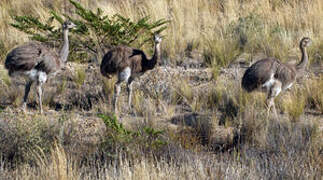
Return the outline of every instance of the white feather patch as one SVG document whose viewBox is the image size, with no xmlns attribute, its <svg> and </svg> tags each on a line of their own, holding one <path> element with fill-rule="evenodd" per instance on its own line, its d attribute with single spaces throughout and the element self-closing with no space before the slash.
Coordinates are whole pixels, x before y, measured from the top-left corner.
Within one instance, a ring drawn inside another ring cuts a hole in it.
<svg viewBox="0 0 323 180">
<path fill-rule="evenodd" d="M 265 87 L 267 91 L 272 87 L 275 82 L 274 75 L 275 74 L 271 74 L 270 78 L 268 78 L 270 79 L 266 81 L 262 86 L 264 89 Z"/>
<path fill-rule="evenodd" d="M 33 81 L 37 80 L 38 72 L 36 69 L 32 69 L 29 71 L 24 72 L 25 76 L 26 76 Z"/>
<path fill-rule="evenodd" d="M 121 81 L 128 81 L 128 80 L 131 75 L 131 68 L 130 67 L 126 67 L 123 71 L 119 72 L 118 76 L 118 80 Z"/>
<path fill-rule="evenodd" d="M 47 74 L 45 72 L 39 71 L 38 72 L 38 82 L 43 83 L 45 83 L 47 80 Z"/>
</svg>

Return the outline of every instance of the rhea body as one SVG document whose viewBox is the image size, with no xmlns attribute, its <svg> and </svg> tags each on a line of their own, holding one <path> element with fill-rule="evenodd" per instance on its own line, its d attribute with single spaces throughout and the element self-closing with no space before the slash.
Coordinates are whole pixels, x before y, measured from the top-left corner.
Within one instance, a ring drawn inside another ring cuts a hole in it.
<svg viewBox="0 0 323 180">
<path fill-rule="evenodd" d="M 27 101 L 31 86 L 35 81 L 37 84 L 37 90 L 39 101 L 40 113 L 43 113 L 42 102 L 42 85 L 46 82 L 48 78 L 55 75 L 65 64 L 67 60 L 69 52 L 69 42 L 68 37 L 69 29 L 74 28 L 76 25 L 69 21 L 64 22 L 62 27 L 63 31 L 63 36 L 64 40 L 62 49 L 60 50 L 59 54 L 43 44 L 39 42 L 29 42 L 14 48 L 7 55 L 5 62 L 5 67 L 8 71 L 9 76 L 22 76 L 26 78 L 25 93 L 23 99 L 23 110 L 25 113 L 26 109 Z"/>
<path fill-rule="evenodd" d="M 300 76 L 305 69 L 308 62 L 308 55 L 306 49 L 311 43 L 311 39 L 305 36 L 300 42 L 299 47 L 302 55 L 301 60 L 298 64 L 293 64 L 295 65 L 289 63 L 285 64 L 274 58 L 266 58 L 258 61 L 249 67 L 245 72 L 242 79 L 242 86 L 247 92 L 251 92 L 257 90 L 263 91 L 267 93 L 267 98 L 266 103 L 268 107 L 268 113 L 272 106 L 277 117 L 277 114 L 274 102 L 274 98 L 279 95 L 282 91 L 284 91 L 290 88 L 296 80 L 296 77 Z"/>
<path fill-rule="evenodd" d="M 154 53 L 151 59 L 148 59 L 143 51 L 126 46 L 118 46 L 112 49 L 105 54 L 103 58 L 100 66 L 101 74 L 106 77 L 109 78 L 114 75 L 117 75 L 117 82 L 115 83 L 115 87 L 113 101 L 113 109 L 116 114 L 117 110 L 116 106 L 118 97 L 120 93 L 121 88 L 120 86 L 122 82 L 127 82 L 128 101 L 128 105 L 131 110 L 132 87 L 132 83 L 135 78 L 140 76 L 147 71 L 153 69 L 156 65 L 159 60 L 160 56 L 160 45 L 162 38 L 155 34 L 154 39 Z"/>
</svg>

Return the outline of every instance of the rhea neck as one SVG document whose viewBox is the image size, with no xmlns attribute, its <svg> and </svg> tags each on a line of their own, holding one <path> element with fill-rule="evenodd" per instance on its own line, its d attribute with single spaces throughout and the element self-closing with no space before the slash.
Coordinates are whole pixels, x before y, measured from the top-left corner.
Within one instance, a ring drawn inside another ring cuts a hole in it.
<svg viewBox="0 0 323 180">
<path fill-rule="evenodd" d="M 300 45 L 300 49 L 302 54 L 302 57 L 300 63 L 296 65 L 296 69 L 299 71 L 301 71 L 305 69 L 308 62 L 308 55 L 306 49 L 306 47 L 303 47 L 301 43 Z"/>
<path fill-rule="evenodd" d="M 64 29 L 63 30 L 63 46 L 60 52 L 60 58 L 63 63 L 65 63 L 67 60 L 69 52 L 69 45 L 68 34 L 69 30 L 70 29 L 66 28 Z"/>
<path fill-rule="evenodd" d="M 143 68 L 146 70 L 150 70 L 154 68 L 158 61 L 160 54 L 160 43 L 156 42 L 154 46 L 154 53 L 151 59 L 150 60 L 146 60 L 144 63 L 145 67 Z"/>
</svg>

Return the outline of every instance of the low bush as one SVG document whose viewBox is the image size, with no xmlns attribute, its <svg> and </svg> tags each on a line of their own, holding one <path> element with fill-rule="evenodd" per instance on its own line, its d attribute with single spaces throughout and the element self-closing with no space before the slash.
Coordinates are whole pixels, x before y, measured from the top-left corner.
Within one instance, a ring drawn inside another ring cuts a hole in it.
<svg viewBox="0 0 323 180">
<path fill-rule="evenodd" d="M 103 121 L 106 127 L 106 131 L 105 138 L 101 146 L 101 152 L 107 157 L 113 158 L 117 157 L 120 152 L 121 152 L 130 157 L 138 157 L 153 154 L 158 154 L 160 151 L 167 143 L 166 139 L 164 137 L 164 131 L 155 129 L 151 127 L 146 126 L 137 130 L 129 130 L 125 128 L 122 124 L 118 122 L 116 116 L 111 116 L 100 114 L 99 116 Z"/>
</svg>

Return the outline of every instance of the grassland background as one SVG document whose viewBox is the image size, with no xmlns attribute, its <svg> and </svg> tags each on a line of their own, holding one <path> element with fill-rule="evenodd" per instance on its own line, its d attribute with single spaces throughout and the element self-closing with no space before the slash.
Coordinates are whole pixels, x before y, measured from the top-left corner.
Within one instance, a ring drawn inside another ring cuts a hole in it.
<svg viewBox="0 0 323 180">
<path fill-rule="evenodd" d="M 281 58 L 284 62 L 288 57 L 297 55 L 298 51 L 298 43 L 301 38 L 305 36 L 312 38 L 314 43 L 311 49 L 311 62 L 315 57 L 322 56 L 322 26 L 323 6 L 321 0 L 306 0 L 302 1 L 294 0 L 267 0 L 251 1 L 245 0 L 241 1 L 237 0 L 218 1 L 200 0 L 181 0 L 169 1 L 159 0 L 157 1 L 143 0 L 101 1 L 99 0 L 91 1 L 79 0 L 85 7 L 94 8 L 100 7 L 108 16 L 117 13 L 134 20 L 147 15 L 151 16 L 153 20 L 164 18 L 171 21 L 167 30 L 164 34 L 167 38 L 163 41 L 162 48 L 164 52 L 164 56 L 171 57 L 172 61 L 180 60 L 187 49 L 193 50 L 203 54 L 209 55 L 226 65 L 236 57 L 245 52 L 250 56 L 260 52 L 270 56 Z M 29 39 L 24 34 L 15 30 L 9 25 L 12 21 L 9 15 L 15 15 L 32 14 L 38 16 L 44 21 L 49 17 L 48 9 L 54 9 L 60 13 L 72 14 L 73 10 L 67 1 L 58 0 L 54 1 L 39 0 L 33 1 L 9 1 L 5 0 L 1 1 L 0 28 L 1 33 L 0 38 L 1 60 L 3 61 L 6 52 L 14 46 Z"/>
<path fill-rule="evenodd" d="M 311 75 L 312 67 L 322 67 L 323 43 L 323 2 L 318 0 L 141 0 L 79 0 L 84 6 L 95 9 L 99 6 L 108 16 L 117 13 L 135 20 L 149 14 L 153 20 L 164 18 L 170 20 L 169 28 L 163 33 L 165 37 L 162 43 L 162 58 L 167 60 L 171 64 L 179 64 L 188 59 L 204 62 L 210 67 L 212 76 L 205 86 L 194 86 L 188 79 L 176 79 L 187 71 L 174 68 L 171 76 L 164 76 L 162 69 L 155 71 L 142 79 L 150 85 L 139 84 L 133 98 L 135 117 L 125 109 L 126 98 L 122 97 L 119 106 L 129 122 L 138 121 L 134 129 L 149 125 L 158 128 L 163 126 L 158 123 L 158 118 L 169 119 L 176 115 L 177 106 L 198 114 L 207 114 L 196 127 L 182 127 L 175 131 L 166 128 L 164 136 L 168 143 L 166 149 L 146 150 L 147 144 L 142 142 L 134 143 L 124 149 L 113 148 L 120 152 L 114 157 L 101 157 L 107 149 L 95 146 L 80 145 L 79 141 L 85 141 L 79 134 L 78 123 L 82 126 L 92 126 L 88 119 L 96 119 L 85 115 L 80 117 L 78 109 L 65 112 L 59 111 L 47 116 L 34 114 L 25 116 L 15 112 L 21 102 L 22 92 L 12 88 L 5 71 L 0 71 L 1 79 L 0 99 L 12 99 L 11 107 L 0 111 L 0 153 L 0 178 L 48 179 L 320 179 L 323 173 L 322 126 L 323 100 L 323 75 Z M 306 35 L 313 40 L 309 53 L 311 66 L 307 79 L 295 84 L 292 91 L 281 96 L 276 101 L 279 111 L 283 112 L 278 120 L 273 118 L 266 118 L 266 113 L 263 94 L 247 94 L 240 89 L 240 79 L 243 69 L 230 69 L 227 65 L 242 59 L 247 62 L 252 62 L 260 56 L 274 56 L 285 62 L 299 59 L 300 55 L 298 47 L 299 40 Z M 3 63 L 7 52 L 15 46 L 29 40 L 27 36 L 11 27 L 11 15 L 34 14 L 44 21 L 48 19 L 50 9 L 73 15 L 73 10 L 67 1 L 33 0 L 1 0 L 0 5 L 0 62 Z M 44 99 L 45 109 L 49 107 L 54 96 L 62 96 L 60 100 L 70 99 L 63 96 L 73 89 L 82 94 L 98 90 L 102 85 L 109 102 L 104 101 L 93 107 L 90 113 L 96 114 L 98 110 L 109 114 L 114 81 L 101 80 L 98 75 L 88 70 L 87 65 L 73 64 L 75 72 L 65 78 L 49 83 L 55 90 L 50 89 Z M 222 134 L 225 142 L 231 140 L 232 130 L 239 129 L 241 142 L 231 147 L 220 148 L 210 140 L 218 142 Z M 169 83 L 174 91 L 169 97 L 165 98 L 161 94 L 151 95 L 151 88 Z M 198 69 L 197 77 L 201 78 L 206 71 Z M 31 102 L 36 102 L 36 95 L 31 94 Z M 131 155 L 127 154 L 130 148 L 137 152 Z M 110 134 L 103 138 L 113 138 Z M 94 125 L 93 131 L 100 128 Z M 84 97 L 79 94 L 75 99 Z M 209 140 L 203 143 L 203 137 Z M 224 136 L 227 131 L 230 135 Z M 122 137 L 119 143 L 123 143 Z"/>
</svg>

